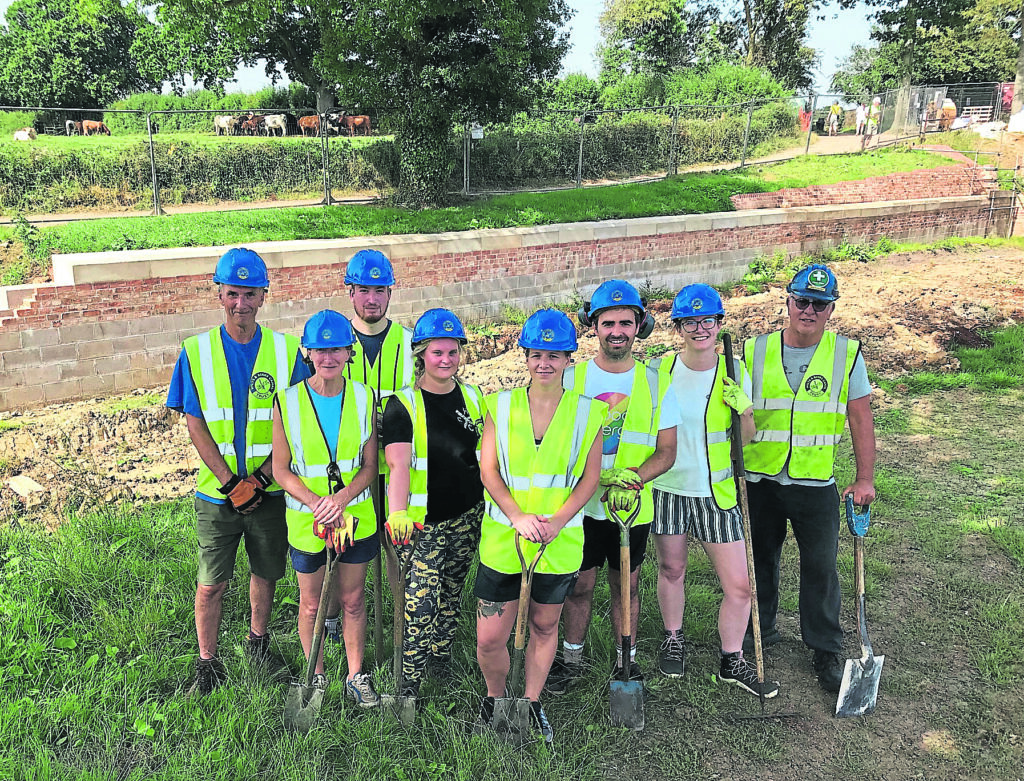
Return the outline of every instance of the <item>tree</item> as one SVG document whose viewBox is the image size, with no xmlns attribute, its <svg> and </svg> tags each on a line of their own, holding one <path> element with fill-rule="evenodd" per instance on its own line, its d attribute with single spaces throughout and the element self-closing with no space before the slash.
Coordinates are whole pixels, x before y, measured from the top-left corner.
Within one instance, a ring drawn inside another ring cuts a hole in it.
<svg viewBox="0 0 1024 781">
<path fill-rule="evenodd" d="M 818 6 L 820 0 L 743 0 L 743 13 L 742 20 L 745 63 L 750 66 L 764 68 L 790 89 L 804 90 L 810 87 L 813 81 L 813 72 L 818 60 L 817 51 L 807 45 L 808 35 L 808 23 L 811 12 Z"/>
<path fill-rule="evenodd" d="M 155 52 L 147 47 L 152 24 L 135 6 L 123 6 L 116 0 L 92 0 L 85 4 L 73 0 L 17 0 L 6 11 L 6 24 L 0 28 L 0 95 L 7 104 L 28 106 L 41 105 L 90 108 L 101 107 L 134 92 L 151 89 L 159 85 L 164 71 Z"/>
<path fill-rule="evenodd" d="M 330 11 L 323 27 L 323 49 L 316 59 L 317 66 L 340 83 L 345 94 L 355 96 L 361 103 L 395 113 L 400 157 L 399 201 L 409 203 L 443 201 L 454 164 L 451 143 L 453 123 L 501 121 L 530 106 L 544 81 L 553 77 L 568 46 L 567 35 L 559 30 L 571 14 L 564 0 L 387 0 L 349 0 L 348 4 L 321 0 Z"/>
</svg>

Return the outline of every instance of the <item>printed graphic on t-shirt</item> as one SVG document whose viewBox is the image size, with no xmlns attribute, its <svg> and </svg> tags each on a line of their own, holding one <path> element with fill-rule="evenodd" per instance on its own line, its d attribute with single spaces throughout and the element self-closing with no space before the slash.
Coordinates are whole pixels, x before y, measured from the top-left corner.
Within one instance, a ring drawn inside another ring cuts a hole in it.
<svg viewBox="0 0 1024 781">
<path fill-rule="evenodd" d="M 809 365 L 809 363 L 805 363 L 800 365 L 798 369 L 799 377 L 803 378 Z M 792 372 L 784 363 L 784 370 L 787 374 L 787 378 L 792 378 Z M 793 385 L 792 379 L 791 380 L 790 384 Z"/>
<path fill-rule="evenodd" d="M 602 429 L 603 440 L 602 455 L 617 455 L 624 419 L 627 413 L 630 395 L 614 392 L 610 392 L 597 395 L 596 399 L 607 403 L 610 408 Z"/>
<path fill-rule="evenodd" d="M 467 411 L 460 409 L 456 411 L 456 417 L 466 430 L 474 432 L 479 436 L 482 434 L 482 424 L 470 416 Z"/>
</svg>

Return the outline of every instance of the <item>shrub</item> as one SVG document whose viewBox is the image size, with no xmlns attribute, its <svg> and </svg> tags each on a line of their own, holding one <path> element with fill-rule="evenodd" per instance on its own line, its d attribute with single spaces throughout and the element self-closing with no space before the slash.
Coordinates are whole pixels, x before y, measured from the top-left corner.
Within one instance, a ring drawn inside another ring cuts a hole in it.
<svg viewBox="0 0 1024 781">
<path fill-rule="evenodd" d="M 635 73 L 624 76 L 603 91 L 600 100 L 605 109 L 622 109 L 640 107 L 652 107 L 664 105 L 666 96 L 664 78 L 657 74 Z"/>
<path fill-rule="evenodd" d="M 720 63 L 704 68 L 692 68 L 675 73 L 667 78 L 664 91 L 667 102 L 676 105 L 716 105 L 725 106 L 757 100 L 763 100 L 786 97 L 790 94 L 779 82 L 766 71 L 756 68 L 726 63 Z"/>
</svg>

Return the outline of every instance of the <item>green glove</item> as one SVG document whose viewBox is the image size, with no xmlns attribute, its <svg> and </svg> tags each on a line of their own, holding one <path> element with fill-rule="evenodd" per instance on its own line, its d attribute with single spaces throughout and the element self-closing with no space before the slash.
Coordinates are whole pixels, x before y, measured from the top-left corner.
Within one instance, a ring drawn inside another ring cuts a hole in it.
<svg viewBox="0 0 1024 781">
<path fill-rule="evenodd" d="M 600 479 L 600 484 L 607 487 L 612 486 L 622 488 L 637 489 L 643 487 L 643 482 L 635 469 L 629 468 L 611 468 L 601 470 Z"/>
<path fill-rule="evenodd" d="M 633 508 L 639 497 L 639 492 L 633 489 L 613 486 L 605 493 L 605 499 L 610 509 L 618 513 L 628 512 Z"/>
<path fill-rule="evenodd" d="M 728 377 L 724 377 L 723 399 L 725 403 L 739 414 L 742 415 L 754 405 L 751 399 L 745 394 L 743 390 L 735 381 Z"/>
</svg>

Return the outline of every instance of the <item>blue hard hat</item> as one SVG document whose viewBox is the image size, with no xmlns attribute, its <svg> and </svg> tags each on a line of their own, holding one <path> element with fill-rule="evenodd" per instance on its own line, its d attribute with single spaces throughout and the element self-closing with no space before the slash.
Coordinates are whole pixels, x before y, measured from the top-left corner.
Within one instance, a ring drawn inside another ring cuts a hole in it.
<svg viewBox="0 0 1024 781">
<path fill-rule="evenodd" d="M 711 286 L 701 283 L 684 286 L 674 299 L 671 311 L 671 319 L 676 320 L 685 318 L 724 315 L 725 311 L 722 301 L 718 293 Z"/>
<path fill-rule="evenodd" d="M 452 338 L 464 343 L 468 341 L 462 324 L 456 315 L 449 310 L 441 308 L 433 308 L 423 313 L 415 324 L 412 339 L 412 344 L 436 338 Z"/>
<path fill-rule="evenodd" d="M 393 268 L 388 258 L 381 251 L 370 249 L 364 249 L 356 253 L 347 264 L 344 280 L 344 284 L 349 285 L 380 286 L 393 286 L 395 282 Z"/>
<path fill-rule="evenodd" d="M 568 316 L 559 310 L 551 309 L 541 309 L 534 313 L 526 320 L 518 340 L 518 346 L 529 349 L 563 351 L 572 352 L 578 350 L 576 330 Z"/>
<path fill-rule="evenodd" d="M 266 288 L 269 284 L 266 266 L 262 258 L 255 252 L 246 248 L 231 248 L 219 260 L 215 269 L 214 278 L 214 283 L 245 287 Z"/>
<path fill-rule="evenodd" d="M 308 319 L 304 327 L 301 342 L 301 346 L 308 349 L 327 349 L 339 347 L 351 347 L 355 341 L 355 336 L 350 321 L 343 315 L 333 310 L 326 309 L 318 312 Z"/>
<path fill-rule="evenodd" d="M 808 266 L 798 271 L 785 290 L 791 294 L 824 302 L 833 302 L 839 298 L 838 282 L 832 270 L 827 265 L 815 263 Z"/>
<path fill-rule="evenodd" d="M 628 307 L 636 309 L 641 315 L 645 313 L 645 306 L 637 289 L 626 281 L 613 279 L 602 283 L 594 292 L 590 300 L 587 314 L 591 316 L 602 310 L 611 308 Z"/>
</svg>

